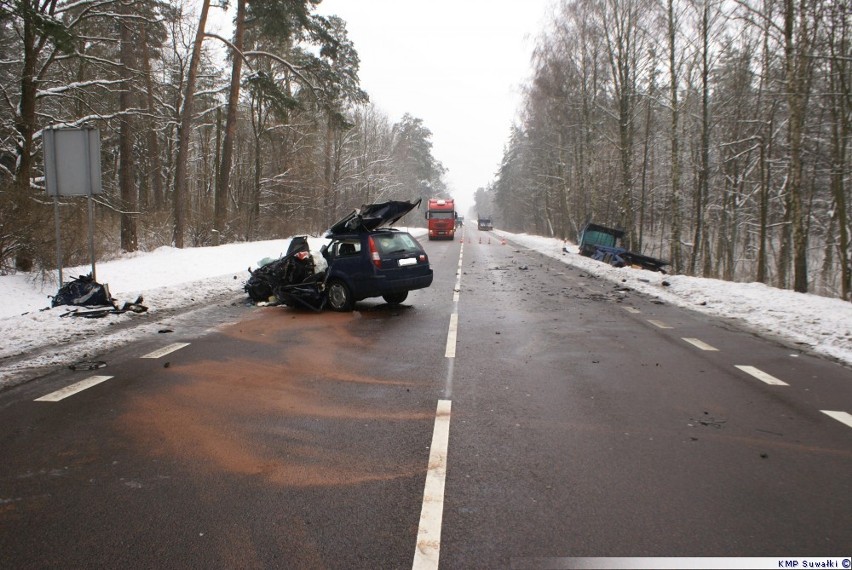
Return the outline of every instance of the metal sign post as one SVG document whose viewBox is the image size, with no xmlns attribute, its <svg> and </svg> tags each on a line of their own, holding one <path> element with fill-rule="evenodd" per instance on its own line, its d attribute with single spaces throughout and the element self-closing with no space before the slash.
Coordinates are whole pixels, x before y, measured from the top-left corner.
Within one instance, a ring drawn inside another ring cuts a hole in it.
<svg viewBox="0 0 852 570">
<path fill-rule="evenodd" d="M 102 193 L 101 180 L 100 149 L 99 131 L 93 127 L 74 128 L 70 127 L 46 127 L 43 132 L 45 160 L 45 180 L 48 194 L 54 197 L 54 205 L 57 241 L 57 262 L 59 270 L 59 285 L 62 286 L 62 256 L 59 213 L 59 196 L 86 196 L 88 200 L 88 223 L 89 251 L 92 267 L 92 279 L 96 281 L 94 241 L 94 212 L 93 195 Z"/>
</svg>

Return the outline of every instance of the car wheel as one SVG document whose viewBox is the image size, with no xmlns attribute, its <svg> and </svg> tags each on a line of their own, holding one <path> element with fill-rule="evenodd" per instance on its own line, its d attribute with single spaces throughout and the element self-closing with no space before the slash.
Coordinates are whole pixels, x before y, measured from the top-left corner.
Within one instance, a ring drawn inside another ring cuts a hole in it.
<svg viewBox="0 0 852 570">
<path fill-rule="evenodd" d="M 352 294 L 346 284 L 339 280 L 331 280 L 327 286 L 327 297 L 330 308 L 335 311 L 342 312 L 347 312 L 352 310 L 354 305 L 352 298 Z"/>
<path fill-rule="evenodd" d="M 407 290 L 406 292 L 394 293 L 383 295 L 383 299 L 389 304 L 399 304 L 405 301 L 408 295 Z"/>
</svg>

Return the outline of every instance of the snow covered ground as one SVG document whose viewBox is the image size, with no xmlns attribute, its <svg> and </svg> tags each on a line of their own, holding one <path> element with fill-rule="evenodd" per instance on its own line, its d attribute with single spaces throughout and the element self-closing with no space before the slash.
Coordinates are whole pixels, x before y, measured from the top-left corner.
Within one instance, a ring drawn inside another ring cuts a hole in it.
<svg viewBox="0 0 852 570">
<path fill-rule="evenodd" d="M 142 295 L 149 312 L 142 314 L 125 313 L 98 319 L 59 316 L 69 311 L 68 307 L 50 308 L 50 295 L 56 294 L 56 283 L 36 283 L 30 274 L 0 275 L 0 339 L 0 388 L 20 381 L 34 370 L 47 366 L 67 365 L 109 348 L 125 344 L 158 328 L 163 318 L 169 318 L 186 307 L 246 299 L 243 289 L 248 267 L 256 268 L 261 258 L 276 258 L 286 252 L 288 240 L 274 240 L 212 247 L 179 249 L 163 247 L 152 252 L 129 254 L 121 258 L 96 264 L 97 280 L 108 285 L 119 306 Z M 852 303 L 778 289 L 755 283 L 746 284 L 663 274 L 628 268 L 618 269 L 578 255 L 576 246 L 570 243 L 565 253 L 561 240 L 497 231 L 500 236 L 523 248 L 535 250 L 590 273 L 656 297 L 666 302 L 741 322 L 744 326 L 852 365 Z M 89 265 L 64 270 L 65 280 L 91 271 Z M 317 251 L 325 240 L 312 237 L 310 246 Z M 425 229 L 409 229 L 416 236 L 425 236 Z"/>
</svg>

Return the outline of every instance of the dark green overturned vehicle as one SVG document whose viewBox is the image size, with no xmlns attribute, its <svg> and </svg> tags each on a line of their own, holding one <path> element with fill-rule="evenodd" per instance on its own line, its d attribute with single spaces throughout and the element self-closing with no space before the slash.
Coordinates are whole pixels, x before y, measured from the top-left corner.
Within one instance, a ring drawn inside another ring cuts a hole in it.
<svg viewBox="0 0 852 570">
<path fill-rule="evenodd" d="M 666 274 L 665 266 L 670 265 L 668 261 L 655 258 L 631 251 L 616 244 L 625 238 L 625 232 L 620 229 L 611 228 L 588 222 L 580 233 L 579 246 L 579 254 L 609 264 L 615 267 L 636 267 Z"/>
<path fill-rule="evenodd" d="M 252 300 L 266 300 L 271 294 L 280 302 L 289 306 L 303 306 L 318 311 L 327 306 L 336 311 L 351 311 L 357 301 L 372 297 L 382 297 L 388 304 L 398 304 L 405 301 L 410 291 L 431 286 L 433 274 L 427 254 L 418 241 L 407 232 L 389 227 L 421 203 L 417 202 L 395 201 L 365 205 L 349 214 L 331 227 L 325 235 L 331 241 L 320 250 L 325 263 L 314 260 L 307 246 L 307 238 L 294 238 L 286 256 L 253 272 L 245 288 Z"/>
</svg>

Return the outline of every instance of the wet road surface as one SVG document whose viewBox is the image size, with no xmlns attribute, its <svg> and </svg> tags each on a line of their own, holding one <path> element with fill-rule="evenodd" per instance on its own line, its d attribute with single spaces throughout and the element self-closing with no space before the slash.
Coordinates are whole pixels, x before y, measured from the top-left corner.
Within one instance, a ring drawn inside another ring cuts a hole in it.
<svg viewBox="0 0 852 570">
<path fill-rule="evenodd" d="M 744 332 L 728 323 L 670 306 L 503 241 L 493 233 L 466 228 L 464 240 L 424 243 L 436 273 L 431 288 L 411 293 L 404 306 L 391 307 L 376 299 L 357 303 L 355 312 L 318 314 L 279 307 L 223 306 L 196 314 L 192 325 L 98 357 L 110 366 L 90 373 L 60 370 L 0 394 L 0 563 L 2 567 L 387 568 L 518 568 L 552 566 L 571 556 L 794 556 L 806 553 L 848 555 L 852 522 L 852 427 L 843 422 L 852 409 L 852 374 L 849 369 Z M 94 376 L 100 377 L 78 392 L 68 388 Z"/>
</svg>

